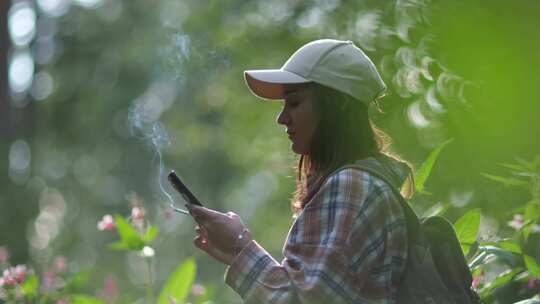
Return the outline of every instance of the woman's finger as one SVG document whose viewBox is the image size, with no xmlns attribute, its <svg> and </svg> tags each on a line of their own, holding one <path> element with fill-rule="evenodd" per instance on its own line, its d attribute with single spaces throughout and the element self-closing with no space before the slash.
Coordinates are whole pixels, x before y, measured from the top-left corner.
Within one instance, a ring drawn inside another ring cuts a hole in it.
<svg viewBox="0 0 540 304">
<path fill-rule="evenodd" d="M 212 219 L 218 216 L 223 215 L 222 213 L 212 209 L 191 204 L 186 204 L 186 206 L 192 215 L 198 220 L 207 220 Z"/>
<path fill-rule="evenodd" d="M 199 235 L 193 239 L 193 241 L 194 245 L 200 249 L 206 252 L 208 247 L 208 240 L 205 238 Z"/>
<path fill-rule="evenodd" d="M 213 246 L 212 245 L 207 239 L 198 236 L 194 240 L 194 242 L 195 246 L 204 251 L 209 255 L 216 259 L 217 260 L 225 264 L 229 265 L 233 262 L 234 256 L 230 254 L 225 253 Z"/>
<path fill-rule="evenodd" d="M 208 235 L 206 230 L 203 228 L 201 228 L 198 224 L 195 229 L 195 232 L 199 235 L 204 236 L 206 239 Z"/>
</svg>

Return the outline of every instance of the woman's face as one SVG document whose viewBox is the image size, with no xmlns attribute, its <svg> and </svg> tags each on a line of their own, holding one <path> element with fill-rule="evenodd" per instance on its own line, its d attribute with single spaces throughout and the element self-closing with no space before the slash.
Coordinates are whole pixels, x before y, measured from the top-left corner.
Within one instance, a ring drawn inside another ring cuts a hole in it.
<svg viewBox="0 0 540 304">
<path fill-rule="evenodd" d="M 315 106 L 315 95 L 311 86 L 305 85 L 291 85 L 285 87 L 284 100 L 284 106 L 277 119 L 277 123 L 284 125 L 292 143 L 291 149 L 298 154 L 308 154 L 315 131 L 319 121 L 319 115 Z"/>
</svg>

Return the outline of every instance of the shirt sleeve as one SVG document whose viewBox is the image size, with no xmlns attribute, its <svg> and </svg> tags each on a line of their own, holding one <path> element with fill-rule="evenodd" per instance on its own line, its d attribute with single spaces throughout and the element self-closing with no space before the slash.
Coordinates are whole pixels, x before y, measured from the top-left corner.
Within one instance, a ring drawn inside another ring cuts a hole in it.
<svg viewBox="0 0 540 304">
<path fill-rule="evenodd" d="M 354 169 L 345 169 L 331 176 L 299 215 L 292 227 L 283 250 L 284 258 L 280 263 L 255 241 L 251 241 L 238 255 L 227 269 L 225 280 L 244 300 L 246 304 L 339 303 L 391 303 L 392 283 L 396 267 L 400 268 L 406 253 L 406 234 L 404 227 L 403 214 L 398 203 L 393 198 L 390 190 L 375 186 L 370 175 Z"/>
</svg>

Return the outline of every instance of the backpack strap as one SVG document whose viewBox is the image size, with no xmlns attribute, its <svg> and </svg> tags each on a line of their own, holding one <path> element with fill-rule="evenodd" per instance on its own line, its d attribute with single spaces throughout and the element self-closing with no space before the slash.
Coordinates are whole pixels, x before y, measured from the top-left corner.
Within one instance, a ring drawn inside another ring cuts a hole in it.
<svg viewBox="0 0 540 304">
<path fill-rule="evenodd" d="M 399 186 L 395 184 L 385 171 L 372 162 L 362 159 L 364 160 L 359 160 L 354 163 L 345 165 L 337 169 L 333 173 L 349 168 L 354 168 L 368 173 L 385 182 L 390 188 L 400 203 L 401 206 L 404 213 L 407 226 L 409 245 L 418 240 L 416 238 L 420 236 L 418 232 L 420 227 L 420 220 L 412 208 L 399 191 Z M 384 162 L 378 161 L 383 166 L 385 166 Z"/>
</svg>

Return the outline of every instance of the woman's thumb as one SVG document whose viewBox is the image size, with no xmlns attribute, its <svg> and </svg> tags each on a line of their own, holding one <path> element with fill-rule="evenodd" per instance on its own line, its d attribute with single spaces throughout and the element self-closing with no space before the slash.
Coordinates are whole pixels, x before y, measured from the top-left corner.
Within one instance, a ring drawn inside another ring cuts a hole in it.
<svg viewBox="0 0 540 304">
<path fill-rule="evenodd" d="M 192 215 L 199 217 L 204 215 L 205 214 L 203 208 L 196 205 L 190 204 L 186 204 L 186 208 L 189 210 Z"/>
</svg>

